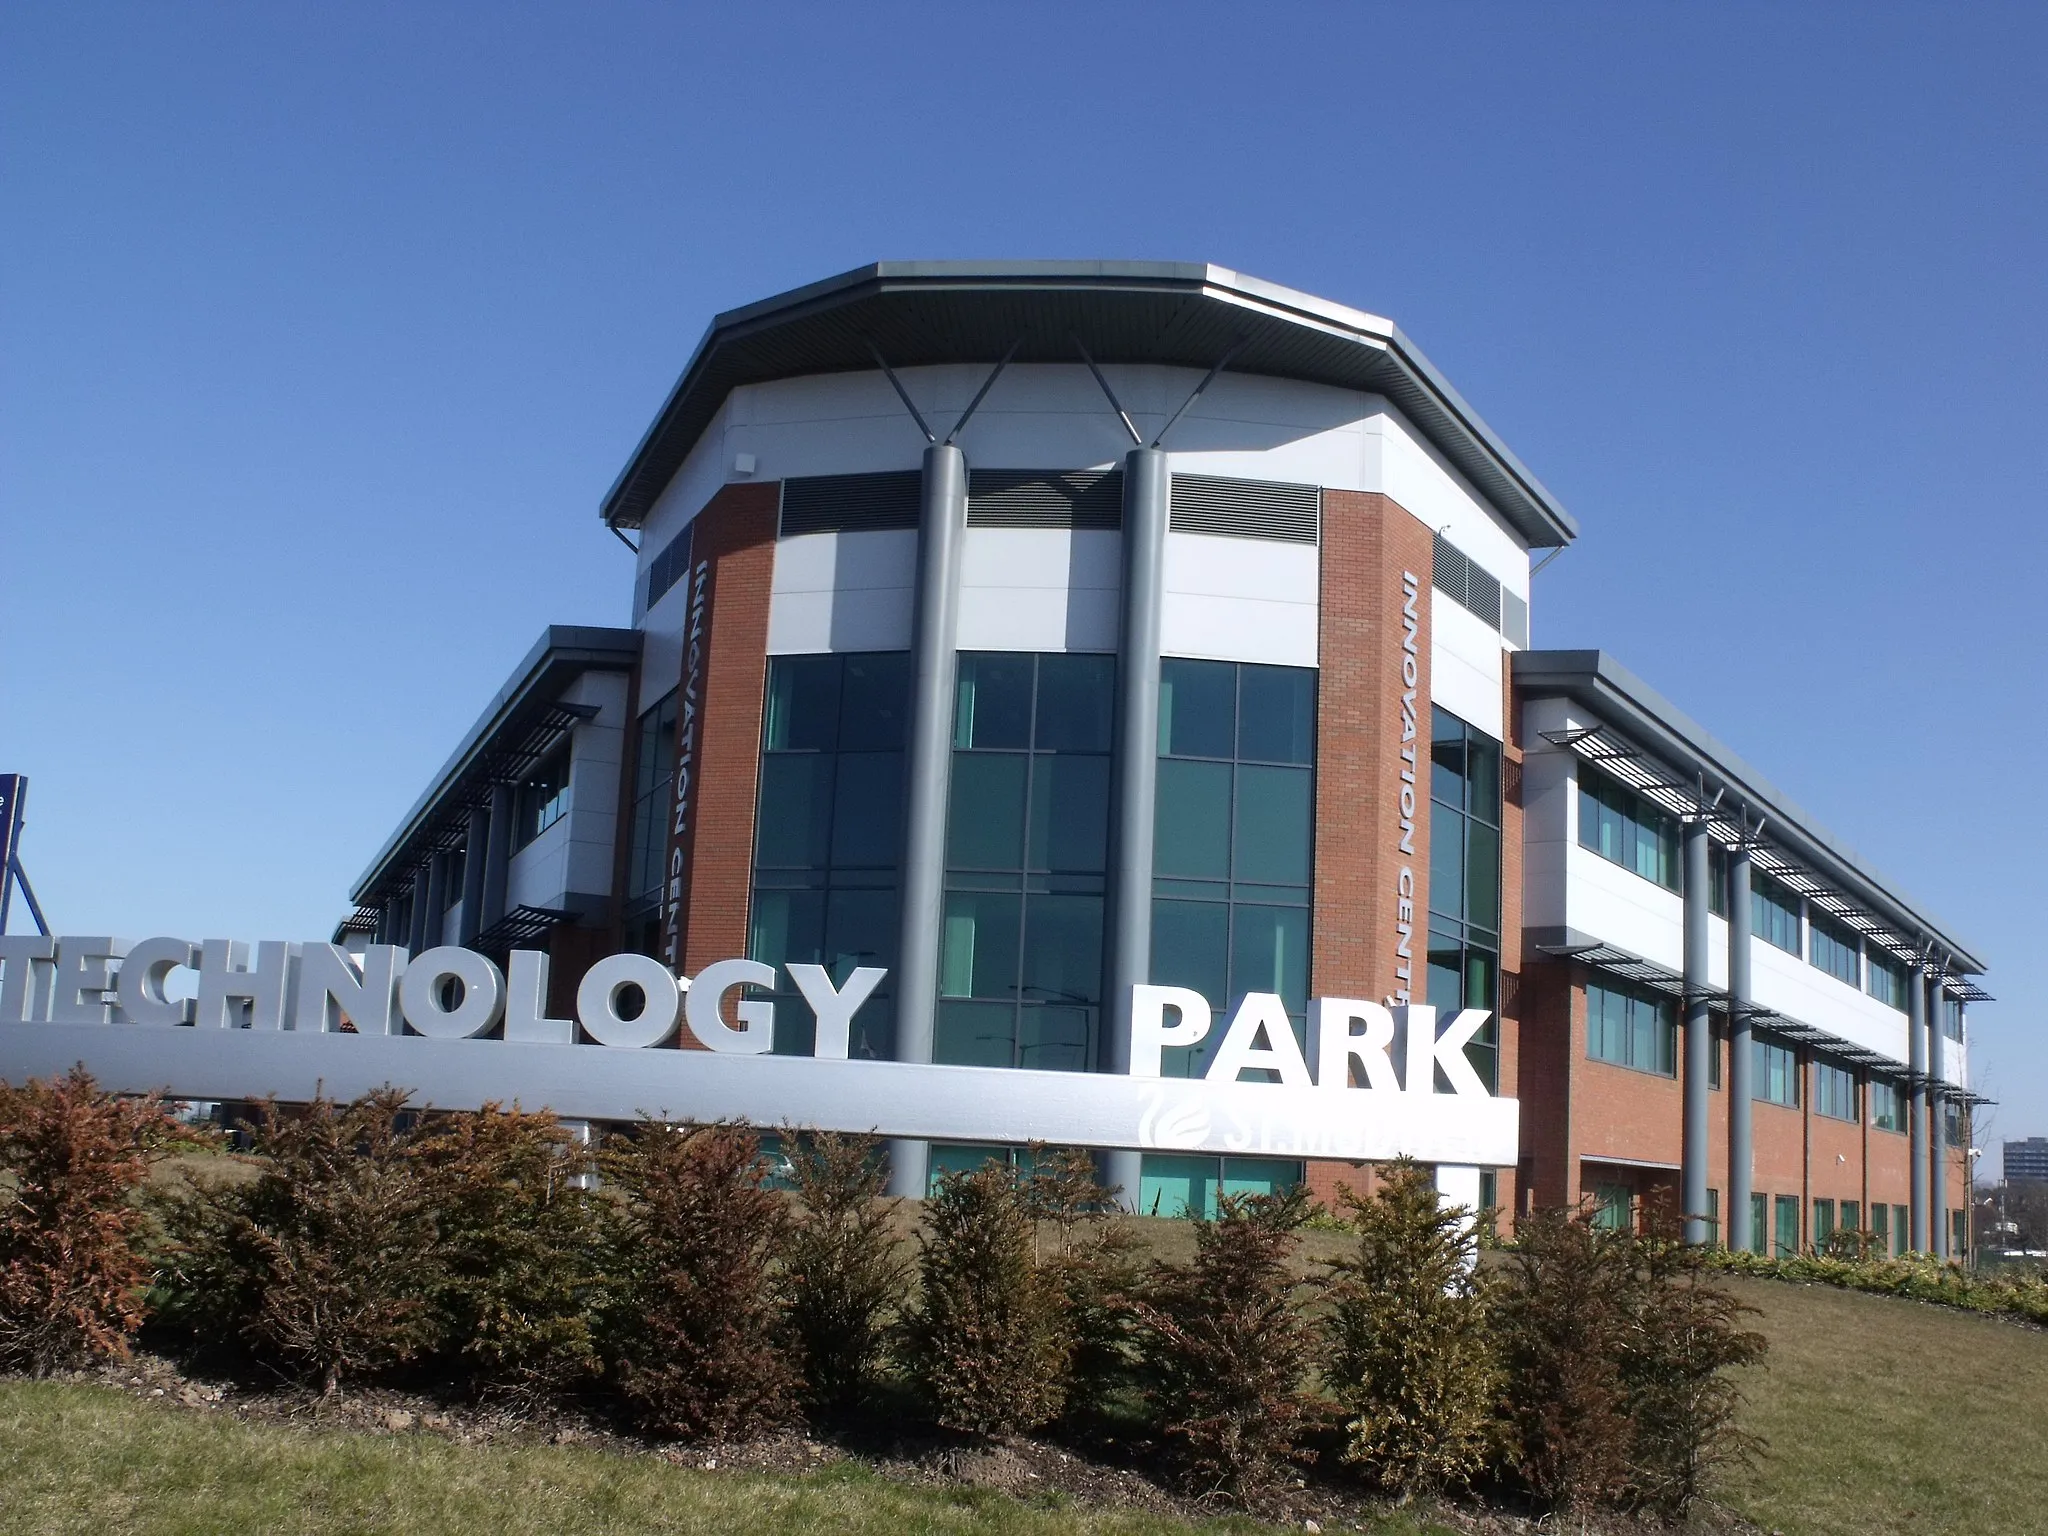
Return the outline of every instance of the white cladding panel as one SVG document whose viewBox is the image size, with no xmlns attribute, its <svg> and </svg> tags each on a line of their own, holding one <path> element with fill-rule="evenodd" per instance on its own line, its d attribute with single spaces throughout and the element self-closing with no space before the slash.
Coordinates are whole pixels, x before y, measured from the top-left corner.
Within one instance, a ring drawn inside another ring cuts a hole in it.
<svg viewBox="0 0 2048 1536">
<path fill-rule="evenodd" d="M 770 654 L 906 649 L 910 648 L 918 535 L 910 530 L 806 534 L 779 540 L 774 551 L 767 648 Z"/>
<path fill-rule="evenodd" d="M 1368 423 L 1377 452 L 1372 484 L 1361 488 L 1382 491 L 1501 581 L 1504 586 L 1526 599 L 1530 592 L 1528 551 L 1508 525 L 1451 465 L 1387 402 L 1374 398 L 1375 413 Z"/>
<path fill-rule="evenodd" d="M 1430 687 L 1431 701 L 1498 741 L 1505 739 L 1503 677 L 1505 653 L 1500 636 L 1480 619 L 1440 592 L 1432 592 L 1432 647 Z"/>
<path fill-rule="evenodd" d="M 1908 1061 L 1908 1021 L 1906 1013 L 1892 1009 L 1795 956 L 1756 937 L 1751 948 L 1755 1002 L 1903 1063 Z"/>
<path fill-rule="evenodd" d="M 968 528 L 963 545 L 958 641 L 962 650 L 1061 651 L 1114 651 L 1117 647 L 1120 594 L 1121 534 L 1102 530 Z"/>
<path fill-rule="evenodd" d="M 1680 896 L 1574 843 L 1566 849 L 1568 926 L 1631 951 L 1676 973 L 1683 969 L 1682 904 Z"/>
<path fill-rule="evenodd" d="M 1169 532 L 1166 543 L 1162 616 L 1162 651 L 1168 655 L 1310 667 L 1317 665 L 1319 559 L 1315 546 L 1215 535 Z"/>
</svg>

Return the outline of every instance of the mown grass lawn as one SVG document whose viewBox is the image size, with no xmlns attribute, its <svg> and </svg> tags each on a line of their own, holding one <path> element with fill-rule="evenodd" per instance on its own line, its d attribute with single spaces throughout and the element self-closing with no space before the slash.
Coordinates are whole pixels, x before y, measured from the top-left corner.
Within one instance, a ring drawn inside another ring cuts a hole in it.
<svg viewBox="0 0 2048 1536">
<path fill-rule="evenodd" d="M 1753 1324 L 1771 1340 L 1769 1363 L 1747 1380 L 1746 1426 L 1770 1441 L 1770 1453 L 1755 1468 L 1731 1477 L 1722 1497 L 1751 1520 L 1794 1536 L 1888 1536 L 1892 1533 L 1970 1533 L 1974 1536 L 2035 1536 L 2048 1530 L 2048 1333 L 1952 1310 L 1889 1298 L 1765 1280 L 1730 1279 L 1731 1289 L 1762 1312 Z"/>
</svg>

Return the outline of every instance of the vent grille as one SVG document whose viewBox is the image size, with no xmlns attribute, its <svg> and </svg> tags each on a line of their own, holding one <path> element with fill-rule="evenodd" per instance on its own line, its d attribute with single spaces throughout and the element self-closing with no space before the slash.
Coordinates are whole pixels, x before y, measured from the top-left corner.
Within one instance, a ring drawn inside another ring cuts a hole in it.
<svg viewBox="0 0 2048 1536">
<path fill-rule="evenodd" d="M 1042 471 L 993 469 L 972 471 L 967 517 L 969 527 L 1116 529 L 1121 527 L 1123 475 L 1121 470 Z"/>
<path fill-rule="evenodd" d="M 780 532 L 783 537 L 825 532 L 915 529 L 918 524 L 921 478 L 920 470 L 789 478 L 782 482 Z"/>
<path fill-rule="evenodd" d="M 1497 631 L 1502 631 L 1502 588 L 1500 582 L 1438 533 L 1435 538 L 1433 561 L 1433 585 Z"/>
<path fill-rule="evenodd" d="M 653 558 L 648 565 L 643 610 L 649 609 L 683 577 L 689 566 L 695 525 L 693 521 L 671 539 Z"/>
<path fill-rule="evenodd" d="M 1175 473 L 1172 479 L 1170 526 L 1177 531 L 1315 544 L 1318 539 L 1320 492 L 1316 486 Z"/>
</svg>

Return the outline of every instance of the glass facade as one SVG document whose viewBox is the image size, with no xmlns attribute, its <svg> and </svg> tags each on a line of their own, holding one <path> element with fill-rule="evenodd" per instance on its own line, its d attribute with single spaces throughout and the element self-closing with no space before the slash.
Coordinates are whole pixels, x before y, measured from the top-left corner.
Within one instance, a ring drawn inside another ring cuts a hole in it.
<svg viewBox="0 0 2048 1536">
<path fill-rule="evenodd" d="M 628 946 L 642 954 L 655 954 L 659 935 L 658 909 L 665 876 L 677 745 L 678 690 L 641 714 L 637 730 L 625 898 Z"/>
<path fill-rule="evenodd" d="M 1873 1079 L 1870 1084 L 1871 1124 L 1878 1129 L 1903 1133 L 1906 1129 L 1905 1096 L 1899 1084 L 1881 1079 Z"/>
<path fill-rule="evenodd" d="M 530 774 L 518 791 L 515 847 L 523 847 L 567 815 L 571 796 L 570 773 L 571 763 L 569 747 L 565 742 Z"/>
<path fill-rule="evenodd" d="M 1753 1039 L 1752 1098 L 1793 1108 L 1799 1104 L 1799 1074 L 1797 1057 L 1793 1049 L 1759 1037 Z"/>
<path fill-rule="evenodd" d="M 1815 910 L 1811 915 L 1809 925 L 1809 960 L 1816 967 L 1852 987 L 1858 987 L 1861 981 L 1859 940 L 1854 931 Z"/>
<path fill-rule="evenodd" d="M 1679 890 L 1678 829 L 1676 819 L 1632 789 L 1582 764 L 1579 771 L 1579 843 L 1584 847 L 1668 889 Z"/>
<path fill-rule="evenodd" d="M 1856 1121 L 1859 1117 L 1856 1079 L 1853 1072 L 1826 1062 L 1816 1062 L 1814 1070 L 1814 1109 L 1818 1114 L 1839 1120 Z"/>
<path fill-rule="evenodd" d="M 1676 1076 L 1676 1007 L 1673 999 L 1608 983 L 1587 984 L 1587 1049 L 1589 1058 L 1667 1076 Z"/>
<path fill-rule="evenodd" d="M 1168 1076 L 1201 1076 L 1223 1036 L 1222 1021 L 1248 991 L 1277 992 L 1303 1037 L 1309 988 L 1310 884 L 1312 879 L 1316 679 L 1313 669 L 1175 659 L 1162 662 L 1152 945 L 1152 981 L 1198 990 L 1217 1009 L 1218 1025 L 1199 1046 L 1167 1048 L 1161 1071 Z"/>
<path fill-rule="evenodd" d="M 1497 1011 L 1501 908 L 1502 764 L 1500 743 L 1438 708 L 1432 713 L 1428 971 L 1426 1001 L 1437 1009 L 1440 1024 L 1465 1007 Z M 1492 1016 L 1465 1051 L 1479 1077 L 1491 1090 L 1498 1087 L 1498 1022 Z"/>
<path fill-rule="evenodd" d="M 1282 1160 L 1233 1158 L 1201 1155 L 1147 1154 L 1144 1159 L 1138 1214 L 1174 1218 L 1193 1214 L 1213 1219 L 1219 1213 L 1221 1196 L 1281 1193 L 1301 1181 L 1301 1163 Z"/>
<path fill-rule="evenodd" d="M 1942 1031 L 1945 1038 L 1960 1043 L 1964 1037 L 1963 1005 L 1961 1000 L 1943 992 L 1940 996 L 1940 1014 Z"/>
<path fill-rule="evenodd" d="M 1780 1195 L 1774 1198 L 1775 1231 L 1774 1236 L 1774 1257 L 1795 1257 L 1799 1251 L 1799 1233 L 1800 1203 L 1796 1197 Z"/>
<path fill-rule="evenodd" d="M 959 660 L 947 842 L 947 889 L 943 917 L 934 1060 L 954 1064 L 1083 1071 L 1093 1068 L 1099 1028 L 1114 657 L 1084 654 L 963 653 Z"/>
<path fill-rule="evenodd" d="M 1791 888 L 1758 870 L 1752 877 L 1752 928 L 1754 935 L 1795 956 L 1801 953 L 1800 897 Z"/>
<path fill-rule="evenodd" d="M 792 961 L 822 964 L 840 984 L 856 966 L 895 967 L 909 662 L 907 652 L 772 657 L 769 664 L 760 776 L 749 958 L 780 967 Z M 849 1054 L 857 1058 L 888 1058 L 893 1052 L 893 987 L 887 979 L 855 1016 Z M 811 1053 L 814 1018 L 799 994 L 777 991 L 775 1050 L 786 1055 Z"/>
<path fill-rule="evenodd" d="M 1904 964 L 1873 949 L 1867 958 L 1866 977 L 1866 989 L 1869 995 L 1895 1009 L 1905 1011 L 1908 1006 L 1906 991 L 1909 973 Z"/>
</svg>

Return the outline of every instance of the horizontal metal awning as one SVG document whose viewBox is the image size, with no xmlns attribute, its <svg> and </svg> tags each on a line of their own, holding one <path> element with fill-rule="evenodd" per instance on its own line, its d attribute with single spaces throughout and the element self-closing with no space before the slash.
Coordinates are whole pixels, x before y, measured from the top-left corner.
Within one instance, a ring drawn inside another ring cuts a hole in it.
<svg viewBox="0 0 2048 1536">
<path fill-rule="evenodd" d="M 575 921 L 579 914 L 568 910 L 521 905 L 507 912 L 504 917 L 477 935 L 468 947 L 488 955 L 501 956 L 514 948 L 545 936 L 562 923 Z"/>
</svg>

